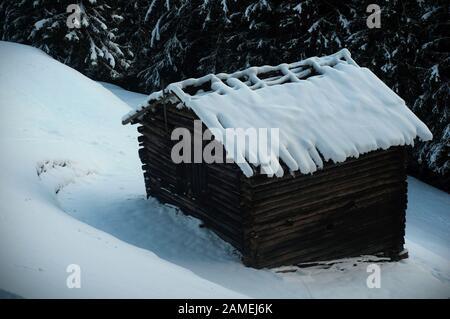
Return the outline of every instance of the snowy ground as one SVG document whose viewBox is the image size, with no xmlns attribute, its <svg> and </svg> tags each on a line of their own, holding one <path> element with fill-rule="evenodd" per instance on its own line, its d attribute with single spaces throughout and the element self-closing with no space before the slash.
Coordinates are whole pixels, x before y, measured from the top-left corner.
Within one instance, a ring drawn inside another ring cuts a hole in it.
<svg viewBox="0 0 450 319">
<path fill-rule="evenodd" d="M 0 118 L 2 122 L 0 138 L 0 242 L 0 296 L 45 297 L 154 297 L 293 298 L 364 298 L 368 297 L 401 298 L 450 297 L 450 196 L 413 178 L 409 178 L 409 207 L 407 213 L 407 246 L 411 258 L 397 263 L 381 263 L 381 289 L 369 289 L 366 285 L 366 264 L 345 261 L 328 269 L 284 267 L 277 269 L 256 270 L 242 266 L 233 248 L 206 229 L 198 227 L 199 222 L 170 207 L 162 205 L 152 198 L 146 201 L 142 174 L 138 157 L 135 127 L 120 125 L 121 117 L 145 97 L 105 83 L 96 83 L 33 48 L 0 41 Z M 82 288 L 69 290 L 66 285 L 66 267 L 70 264 L 80 264 Z"/>
</svg>

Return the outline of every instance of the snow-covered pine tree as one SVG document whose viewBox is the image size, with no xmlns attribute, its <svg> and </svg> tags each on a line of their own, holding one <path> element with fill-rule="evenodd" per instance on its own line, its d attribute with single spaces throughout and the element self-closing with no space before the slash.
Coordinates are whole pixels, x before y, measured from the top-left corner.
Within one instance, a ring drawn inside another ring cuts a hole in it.
<svg viewBox="0 0 450 319">
<path fill-rule="evenodd" d="M 176 0 L 172 1 L 160 0 L 153 0 L 146 3 L 146 9 L 142 11 L 144 15 L 142 19 L 145 31 L 138 33 L 139 43 L 147 43 L 139 49 L 136 63 L 137 75 L 142 80 L 141 85 L 146 91 L 163 87 L 168 83 L 188 77 L 201 75 L 201 72 L 217 72 L 217 63 L 225 55 L 219 50 L 225 46 L 223 35 L 224 30 L 230 22 L 229 15 L 228 0 Z"/>
<path fill-rule="evenodd" d="M 133 41 L 137 53 L 136 62 L 134 66 L 134 75 L 138 80 L 138 85 L 141 90 L 150 91 L 157 88 L 161 88 L 170 81 L 176 79 L 175 72 L 180 76 L 184 75 L 182 66 L 185 58 L 184 53 L 185 50 L 184 35 L 189 32 L 187 28 L 187 23 L 188 17 L 185 11 L 190 1 L 180 1 L 153 0 L 149 1 L 138 1 L 134 4 L 139 9 L 138 16 L 139 24 L 137 29 L 133 33 Z"/>
<path fill-rule="evenodd" d="M 114 80 L 120 78 L 130 66 L 130 51 L 116 42 L 117 29 L 123 19 L 118 8 L 118 1 L 110 0 L 87 0 L 75 2 L 68 0 L 23 0 L 15 2 L 3 2 L 0 7 L 0 16 L 2 17 L 1 34 L 2 39 L 32 44 L 57 59 L 73 67 L 94 78 L 106 80 Z M 75 14 L 79 13 L 79 19 L 75 20 Z"/>
<path fill-rule="evenodd" d="M 417 18 L 419 42 L 417 46 L 416 57 L 417 77 L 420 81 L 420 94 L 414 97 L 413 111 L 423 120 L 427 123 L 434 135 L 433 140 L 425 143 L 419 143 L 414 149 L 414 155 L 418 162 L 418 173 L 427 178 L 437 180 L 439 186 L 450 192 L 450 109 L 449 105 L 450 93 L 449 77 L 450 73 L 449 34 L 449 4 L 445 0 L 435 2 L 421 2 L 420 14 Z M 434 172 L 436 176 L 429 176 L 427 170 Z"/>
<path fill-rule="evenodd" d="M 296 2 L 283 2 L 267 0 L 248 1 L 210 0 L 187 0 L 177 1 L 153 0 L 148 5 L 144 18 L 148 32 L 140 35 L 150 43 L 140 51 L 140 57 L 136 66 L 141 65 L 138 69 L 147 90 L 161 87 L 163 83 L 179 80 L 187 77 L 200 76 L 206 73 L 228 72 L 253 65 L 274 64 L 290 61 L 295 61 L 308 55 L 330 54 L 340 48 L 342 44 L 338 34 L 342 31 L 347 34 L 349 22 L 343 13 L 350 14 L 349 7 L 338 2 L 324 3 L 313 1 L 305 1 L 300 5 Z"/>
<path fill-rule="evenodd" d="M 412 151 L 413 159 L 410 166 L 413 172 L 448 191 L 450 187 L 450 120 L 448 103 L 449 93 L 449 60 L 448 35 L 449 7 L 445 1 L 408 1 L 392 0 L 381 5 L 382 20 L 380 29 L 366 29 L 364 19 L 353 19 L 351 30 L 352 34 L 345 40 L 346 46 L 350 48 L 359 63 L 370 68 L 385 82 L 405 100 L 407 104 L 428 126 L 434 134 L 434 140 L 425 143 L 419 142 Z"/>
</svg>

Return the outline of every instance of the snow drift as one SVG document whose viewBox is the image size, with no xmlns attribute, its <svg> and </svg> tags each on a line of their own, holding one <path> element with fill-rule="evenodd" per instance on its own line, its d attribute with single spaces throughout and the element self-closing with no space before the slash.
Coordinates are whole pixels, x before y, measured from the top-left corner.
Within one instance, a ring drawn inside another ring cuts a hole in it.
<svg viewBox="0 0 450 319">
<path fill-rule="evenodd" d="M 66 214 L 61 207 L 56 194 L 75 181 L 89 183 L 89 177 L 102 176 L 123 170 L 131 176 L 137 174 L 128 167 L 140 169 L 134 143 L 135 137 L 134 129 L 123 127 L 120 123 L 120 116 L 129 110 L 128 105 L 102 86 L 70 68 L 54 60 L 39 50 L 27 46 L 0 41 L 0 116 L 1 120 L 0 199 L 0 288 L 24 297 L 154 297 L 243 297 L 201 278 L 187 270 L 163 260 L 152 253 L 129 245 L 105 233 L 78 221 Z M 71 264 L 77 264 L 81 267 L 82 279 L 82 289 L 68 289 L 66 285 L 67 267 Z M 125 160 L 133 165 L 124 165 Z M 125 152 L 133 155 L 125 157 Z"/>
</svg>

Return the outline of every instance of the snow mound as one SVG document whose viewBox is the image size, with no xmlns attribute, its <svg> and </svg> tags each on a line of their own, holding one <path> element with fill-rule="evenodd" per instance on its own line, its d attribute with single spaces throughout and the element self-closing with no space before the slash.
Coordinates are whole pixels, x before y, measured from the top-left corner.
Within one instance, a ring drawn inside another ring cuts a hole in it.
<svg viewBox="0 0 450 319">
<path fill-rule="evenodd" d="M 284 172 L 280 164 L 280 159 L 288 166 L 290 171 L 299 171 L 304 174 L 312 173 L 323 167 L 323 161 L 343 162 L 350 157 L 355 157 L 368 152 L 400 145 L 412 145 L 416 137 L 426 141 L 432 138 L 431 132 L 408 108 L 403 100 L 391 90 L 367 68 L 360 67 L 351 59 L 349 51 L 344 49 L 331 56 L 310 58 L 296 63 L 273 66 L 254 67 L 231 74 L 208 75 L 198 79 L 190 79 L 171 84 L 164 90 L 150 95 L 147 104 L 138 109 L 127 114 L 123 119 L 124 124 L 129 122 L 167 95 L 176 97 L 187 107 L 192 109 L 224 146 L 230 156 L 239 166 L 246 176 L 253 176 L 253 170 L 250 163 L 261 167 L 263 172 L 269 175 L 283 176 Z M 234 136 L 229 140 L 225 131 L 229 128 L 279 128 L 279 140 L 271 144 L 267 154 L 263 154 L 257 143 L 247 146 L 245 142 L 236 143 L 235 138 L 245 141 L 245 136 Z"/>
<path fill-rule="evenodd" d="M 133 297 L 173 298 L 188 297 L 239 297 L 243 296 L 199 277 L 190 271 L 160 258 L 150 251 L 137 248 L 69 216 L 63 209 L 58 195 L 72 185 L 87 185 L 120 172 L 125 176 L 140 176 L 140 168 L 136 150 L 136 134 L 134 130 L 121 125 L 119 120 L 122 114 L 130 109 L 128 105 L 108 90 L 74 70 L 54 60 L 39 50 L 31 47 L 0 41 L 0 116 L 1 120 L 0 195 L 0 291 L 6 291 L 26 298 Z M 81 289 L 69 289 L 65 283 L 69 275 L 66 270 L 71 263 L 81 267 Z M 135 94 L 135 98 L 143 101 L 143 95 Z"/>
</svg>

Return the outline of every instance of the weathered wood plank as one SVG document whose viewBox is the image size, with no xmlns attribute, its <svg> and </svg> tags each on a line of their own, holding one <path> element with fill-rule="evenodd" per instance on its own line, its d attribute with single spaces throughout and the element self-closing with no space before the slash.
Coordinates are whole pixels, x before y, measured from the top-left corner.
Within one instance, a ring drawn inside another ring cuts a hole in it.
<svg viewBox="0 0 450 319">
<path fill-rule="evenodd" d="M 195 177 L 197 173 L 188 171 L 186 176 L 179 175 L 182 169 L 170 159 L 171 146 L 176 142 L 170 140 L 170 133 L 174 127 L 184 127 L 193 132 L 193 121 L 198 117 L 190 110 L 185 108 L 179 109 L 168 103 L 143 116 L 138 131 L 142 134 L 138 139 L 141 148 L 139 153 L 143 166 L 146 187 L 148 196 L 154 196 L 160 200 L 178 206 L 185 212 L 203 220 L 206 225 L 242 252 L 246 264 L 256 267 L 263 267 L 355 256 L 365 253 L 381 253 L 394 255 L 403 249 L 405 224 L 406 190 L 405 155 L 403 147 L 394 147 L 384 151 L 375 151 L 338 164 L 326 162 L 323 169 L 311 175 L 303 175 L 298 172 L 278 178 L 271 178 L 258 174 L 246 179 L 236 164 L 212 164 L 207 166 L 207 190 L 199 197 L 189 190 L 180 192 L 179 187 L 181 180 Z M 282 163 L 286 173 L 288 168 Z M 198 187 L 193 178 L 193 186 Z"/>
</svg>

